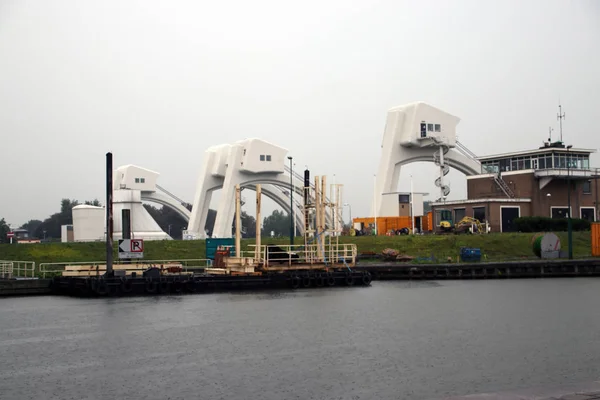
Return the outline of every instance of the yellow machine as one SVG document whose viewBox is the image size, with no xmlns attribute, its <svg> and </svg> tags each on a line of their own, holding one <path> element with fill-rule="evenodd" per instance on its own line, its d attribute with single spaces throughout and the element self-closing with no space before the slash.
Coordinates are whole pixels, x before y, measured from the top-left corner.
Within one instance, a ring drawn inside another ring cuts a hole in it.
<svg viewBox="0 0 600 400">
<path fill-rule="evenodd" d="M 480 222 L 480 221 L 474 218 L 466 216 L 462 220 L 458 222 L 455 228 L 457 232 L 468 231 L 472 228 L 472 233 L 480 234 L 485 233 L 485 228 Z"/>
<path fill-rule="evenodd" d="M 471 232 L 478 234 L 485 233 L 485 228 L 483 224 L 478 220 L 474 218 L 466 216 L 454 225 L 452 220 L 450 216 L 450 212 L 442 209 L 441 220 L 439 226 L 439 233 L 464 233 Z"/>
</svg>

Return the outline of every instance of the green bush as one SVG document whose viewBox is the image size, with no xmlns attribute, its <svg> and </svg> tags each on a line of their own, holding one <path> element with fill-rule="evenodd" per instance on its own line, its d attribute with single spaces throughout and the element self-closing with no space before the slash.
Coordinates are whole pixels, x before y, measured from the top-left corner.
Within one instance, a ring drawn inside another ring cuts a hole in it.
<svg viewBox="0 0 600 400">
<path fill-rule="evenodd" d="M 568 231 L 568 219 L 564 218 L 534 217 L 521 217 L 514 220 L 517 230 L 521 232 L 536 232 L 559 231 Z M 582 219 L 573 218 L 571 221 L 573 231 L 589 231 L 591 226 L 589 221 Z"/>
</svg>

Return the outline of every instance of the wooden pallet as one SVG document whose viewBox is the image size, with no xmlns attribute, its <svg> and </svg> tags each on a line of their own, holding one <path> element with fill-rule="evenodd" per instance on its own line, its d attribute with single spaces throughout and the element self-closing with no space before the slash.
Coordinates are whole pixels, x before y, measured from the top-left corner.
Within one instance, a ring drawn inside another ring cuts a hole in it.
<svg viewBox="0 0 600 400">
<path fill-rule="evenodd" d="M 106 265 L 71 265 L 65 266 L 65 270 L 62 274 L 62 276 L 69 277 L 78 277 L 102 275 L 106 272 Z M 152 267 L 162 268 L 165 272 L 170 268 L 182 268 L 182 263 L 169 263 L 160 265 L 152 264 L 113 264 L 113 271 L 125 271 L 125 275 L 130 275 L 133 271 L 140 274 L 144 271 Z"/>
</svg>

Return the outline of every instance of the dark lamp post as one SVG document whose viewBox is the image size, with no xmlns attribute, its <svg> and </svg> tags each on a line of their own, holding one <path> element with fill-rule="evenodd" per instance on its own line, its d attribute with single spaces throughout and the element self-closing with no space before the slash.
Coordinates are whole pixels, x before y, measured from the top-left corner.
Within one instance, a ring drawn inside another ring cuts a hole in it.
<svg viewBox="0 0 600 400">
<path fill-rule="evenodd" d="M 293 158 L 289 156 L 287 157 L 290 163 L 290 246 L 294 246 L 294 238 L 295 234 L 294 229 L 294 218 L 293 197 L 293 189 L 294 191 L 293 182 L 293 166 L 292 162 Z M 291 248 L 290 251 L 292 250 Z"/>
<path fill-rule="evenodd" d="M 569 150 L 572 148 L 572 145 L 567 145 L 567 173 L 568 195 L 568 258 L 573 260 L 573 253 L 572 230 L 571 206 L 571 189 L 570 170 L 571 158 Z"/>
</svg>

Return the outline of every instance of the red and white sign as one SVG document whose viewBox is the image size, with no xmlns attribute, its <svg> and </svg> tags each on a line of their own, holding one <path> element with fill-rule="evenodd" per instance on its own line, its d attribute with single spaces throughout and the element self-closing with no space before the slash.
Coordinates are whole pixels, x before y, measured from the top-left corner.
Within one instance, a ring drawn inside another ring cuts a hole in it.
<svg viewBox="0 0 600 400">
<path fill-rule="evenodd" d="M 118 250 L 119 258 L 129 259 L 134 258 L 143 258 L 143 254 L 144 246 L 143 239 L 119 239 L 119 246 Z"/>
<path fill-rule="evenodd" d="M 6 236 L 8 237 L 6 238 L 13 238 L 14 236 L 14 232 L 8 232 Z"/>
<path fill-rule="evenodd" d="M 133 253 L 143 253 L 144 244 L 143 243 L 143 239 L 131 239 L 130 242 L 130 251 Z"/>
</svg>

